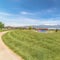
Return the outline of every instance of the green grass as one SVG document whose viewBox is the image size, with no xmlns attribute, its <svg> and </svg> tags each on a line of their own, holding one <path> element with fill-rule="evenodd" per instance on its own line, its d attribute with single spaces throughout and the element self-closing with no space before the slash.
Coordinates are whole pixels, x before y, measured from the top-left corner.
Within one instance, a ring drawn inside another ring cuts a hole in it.
<svg viewBox="0 0 60 60">
<path fill-rule="evenodd" d="M 6 31 L 7 30 L 0 29 L 0 32 Z"/>
<path fill-rule="evenodd" d="M 10 49 L 11 49 L 16 53 L 21 56 L 24 60 L 60 60 L 60 32 L 48 33 L 42 33 L 36 32 L 29 30 L 31 31 L 27 30 L 15 30 L 7 33 L 2 37 L 4 42 L 6 42 L 4 43 L 10 47 Z"/>
<path fill-rule="evenodd" d="M 0 32 L 6 31 L 10 31 L 11 30 L 5 29 L 0 29 Z"/>
</svg>

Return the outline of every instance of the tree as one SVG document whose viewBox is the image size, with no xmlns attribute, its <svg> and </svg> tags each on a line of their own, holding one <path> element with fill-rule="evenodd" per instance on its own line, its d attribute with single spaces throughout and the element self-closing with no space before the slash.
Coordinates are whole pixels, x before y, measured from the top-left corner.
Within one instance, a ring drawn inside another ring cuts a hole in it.
<svg viewBox="0 0 60 60">
<path fill-rule="evenodd" d="M 4 25 L 1 21 L 0 24 L 0 29 L 4 28 Z"/>
<path fill-rule="evenodd" d="M 31 30 L 32 29 L 32 25 L 31 27 L 30 25 L 28 29 Z"/>
<path fill-rule="evenodd" d="M 56 32 L 58 32 L 58 29 L 56 29 Z"/>
</svg>

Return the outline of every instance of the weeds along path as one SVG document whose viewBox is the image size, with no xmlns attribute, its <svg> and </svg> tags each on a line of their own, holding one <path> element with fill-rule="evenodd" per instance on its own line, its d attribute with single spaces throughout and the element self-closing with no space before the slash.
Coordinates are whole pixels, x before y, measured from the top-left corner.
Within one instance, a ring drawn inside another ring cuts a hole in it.
<svg viewBox="0 0 60 60">
<path fill-rule="evenodd" d="M 19 56 L 18 56 L 14 53 L 4 44 L 2 40 L 2 36 L 6 33 L 8 32 L 6 31 L 4 32 L 0 32 L 0 60 L 24 60 Z"/>
</svg>

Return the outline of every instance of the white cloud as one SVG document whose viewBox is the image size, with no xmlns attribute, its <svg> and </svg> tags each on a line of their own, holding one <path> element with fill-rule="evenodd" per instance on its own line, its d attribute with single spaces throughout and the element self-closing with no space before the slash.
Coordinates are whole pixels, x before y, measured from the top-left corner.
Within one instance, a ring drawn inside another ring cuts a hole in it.
<svg viewBox="0 0 60 60">
<path fill-rule="evenodd" d="M 35 25 L 42 25 L 40 24 L 51 25 L 49 24 L 53 25 L 56 24 L 60 24 L 60 17 L 57 21 L 57 17 L 56 19 L 52 18 L 46 19 L 35 19 L 23 17 L 24 16 L 20 17 L 22 16 L 18 14 L 19 15 L 16 15 L 8 13 L 4 13 L 0 12 L 0 22 L 1 20 L 4 24 L 5 23 L 6 26 L 10 25 L 11 26 L 22 26 Z M 28 14 L 26 12 L 23 14 Z M 1 16 L 2 14 L 2 18 Z M 8 17 L 9 16 L 11 17 Z M 14 18 L 11 18 L 12 17 Z"/>
<path fill-rule="evenodd" d="M 21 12 L 20 13 L 20 14 L 27 15 L 32 15 L 34 14 L 29 12 L 23 11 Z"/>
<path fill-rule="evenodd" d="M 15 26 L 25 26 L 34 25 L 38 25 L 39 24 L 39 20 L 32 19 L 28 18 L 24 18 L 18 17 L 20 18 L 10 19 L 12 20 L 8 19 L 9 21 L 6 22 L 6 25 Z"/>
<path fill-rule="evenodd" d="M 15 26 L 23 26 L 36 25 L 43 25 L 41 24 L 46 25 L 56 25 L 60 23 L 60 21 L 59 20 L 53 21 L 52 19 L 50 20 L 42 20 L 44 19 L 39 20 L 27 18 L 18 18 L 10 20 L 8 18 L 9 21 L 6 22 L 6 25 Z"/>
<path fill-rule="evenodd" d="M 58 24 L 45 24 L 43 25 L 48 25 L 53 26 Z"/>
<path fill-rule="evenodd" d="M 0 15 L 7 16 L 11 16 L 13 14 L 2 12 L 0 12 Z"/>
<path fill-rule="evenodd" d="M 51 13 L 51 14 L 55 12 L 56 12 L 57 9 L 55 8 L 49 8 L 51 9 L 42 10 L 41 13 Z"/>
<path fill-rule="evenodd" d="M 20 13 L 22 14 L 28 14 L 28 13 L 23 11 L 23 12 Z"/>
</svg>

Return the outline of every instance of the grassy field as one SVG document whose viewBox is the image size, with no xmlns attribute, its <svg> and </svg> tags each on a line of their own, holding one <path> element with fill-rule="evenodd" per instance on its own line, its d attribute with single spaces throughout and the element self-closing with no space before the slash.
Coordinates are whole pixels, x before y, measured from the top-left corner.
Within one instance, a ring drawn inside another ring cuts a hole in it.
<svg viewBox="0 0 60 60">
<path fill-rule="evenodd" d="M 0 32 L 7 31 L 11 31 L 8 29 L 0 29 Z"/>
<path fill-rule="evenodd" d="M 60 32 L 48 33 L 42 33 L 36 32 L 29 30 L 31 31 L 27 30 L 15 30 L 7 33 L 2 37 L 5 44 L 9 46 L 10 48 L 11 49 L 16 53 L 22 57 L 23 58 L 25 59 L 23 60 L 60 60 Z"/>
<path fill-rule="evenodd" d="M 0 29 L 0 32 L 7 31 L 7 30 Z"/>
</svg>

